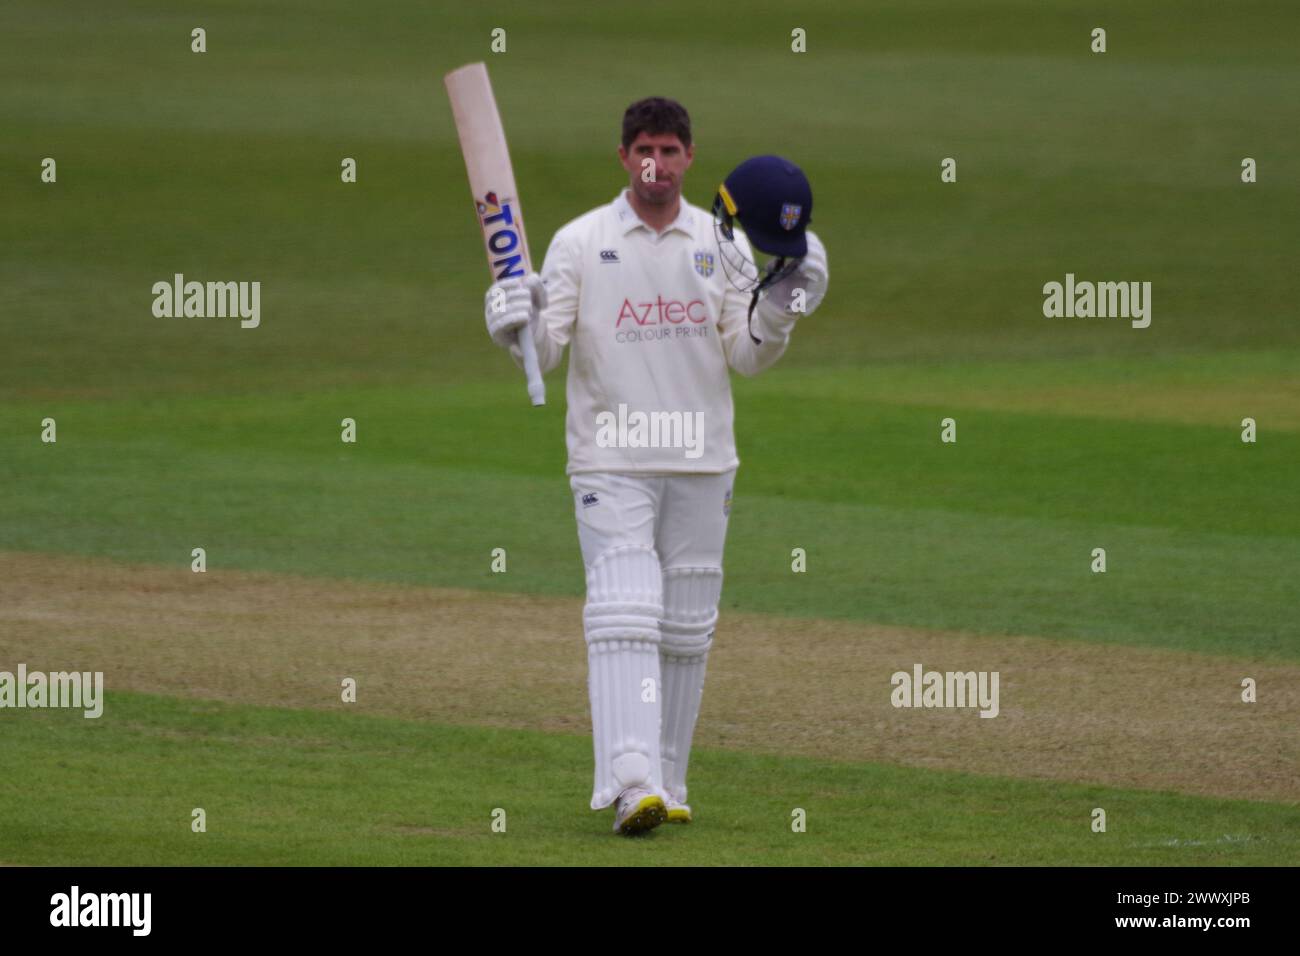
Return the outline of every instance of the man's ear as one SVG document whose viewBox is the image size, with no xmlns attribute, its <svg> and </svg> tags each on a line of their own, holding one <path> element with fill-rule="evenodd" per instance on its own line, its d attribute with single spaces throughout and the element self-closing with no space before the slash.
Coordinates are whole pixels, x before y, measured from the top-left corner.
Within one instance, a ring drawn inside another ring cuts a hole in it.
<svg viewBox="0 0 1300 956">
<path fill-rule="evenodd" d="M 621 163 L 626 170 L 628 161 L 628 150 L 620 143 L 617 148 L 617 152 Z"/>
<path fill-rule="evenodd" d="M 687 147 L 685 153 L 687 161 L 686 167 L 689 168 L 693 161 L 694 156 L 695 144 L 693 143 Z"/>
</svg>

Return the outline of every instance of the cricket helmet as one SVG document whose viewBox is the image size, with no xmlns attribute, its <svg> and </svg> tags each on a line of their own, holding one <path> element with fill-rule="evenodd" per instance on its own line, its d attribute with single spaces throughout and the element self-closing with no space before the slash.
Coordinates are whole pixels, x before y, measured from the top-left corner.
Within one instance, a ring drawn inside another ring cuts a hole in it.
<svg viewBox="0 0 1300 956">
<path fill-rule="evenodd" d="M 812 192 L 807 178 L 797 165 L 779 156 L 762 155 L 748 159 L 734 169 L 719 188 L 713 204 L 715 227 L 724 268 L 733 285 L 743 291 L 757 291 L 789 273 L 807 253 L 806 229 L 812 214 Z M 763 271 L 735 245 L 734 232 L 737 222 L 755 249 L 773 258 Z"/>
</svg>

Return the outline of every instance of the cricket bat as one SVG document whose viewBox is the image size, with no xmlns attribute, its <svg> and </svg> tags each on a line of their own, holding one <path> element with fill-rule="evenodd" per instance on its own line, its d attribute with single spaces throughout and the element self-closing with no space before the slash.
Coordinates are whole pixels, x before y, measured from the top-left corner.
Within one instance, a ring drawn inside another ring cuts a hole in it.
<svg viewBox="0 0 1300 956">
<path fill-rule="evenodd" d="M 502 125 L 485 64 L 478 62 L 461 67 L 447 74 L 444 81 L 450 100 L 493 281 L 525 276 L 532 270 L 512 166 Z M 517 337 L 523 358 L 529 396 L 533 406 L 545 405 L 545 387 L 539 367 L 533 335 L 524 328 Z"/>
</svg>

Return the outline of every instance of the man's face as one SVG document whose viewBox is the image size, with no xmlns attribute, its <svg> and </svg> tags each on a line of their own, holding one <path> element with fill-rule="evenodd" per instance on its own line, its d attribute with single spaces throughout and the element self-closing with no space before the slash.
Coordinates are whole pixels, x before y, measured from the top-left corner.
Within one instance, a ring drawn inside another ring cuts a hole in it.
<svg viewBox="0 0 1300 956">
<path fill-rule="evenodd" d="M 683 176 L 693 160 L 693 146 L 685 148 L 676 134 L 666 133 L 653 134 L 641 131 L 629 147 L 619 146 L 619 158 L 630 176 L 630 186 L 637 198 L 648 204 L 672 204 L 680 195 Z M 653 182 L 644 180 L 653 172 Z"/>
</svg>

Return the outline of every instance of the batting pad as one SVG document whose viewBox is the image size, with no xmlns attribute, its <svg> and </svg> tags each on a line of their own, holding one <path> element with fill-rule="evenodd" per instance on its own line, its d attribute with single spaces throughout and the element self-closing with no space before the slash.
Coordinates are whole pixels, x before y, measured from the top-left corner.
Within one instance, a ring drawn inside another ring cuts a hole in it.
<svg viewBox="0 0 1300 956">
<path fill-rule="evenodd" d="M 659 620 L 662 613 L 662 578 L 658 556 L 651 547 L 621 546 L 602 553 L 587 570 L 587 601 L 584 611 L 584 626 L 588 649 L 588 686 L 591 708 L 595 762 L 592 810 L 609 806 L 623 789 L 638 783 L 654 790 L 660 789 L 660 744 L 661 698 L 659 648 Z"/>
<path fill-rule="evenodd" d="M 679 567 L 663 571 L 664 613 L 661 622 L 660 662 L 662 685 L 661 767 L 664 787 L 671 796 L 682 802 L 686 801 L 687 790 L 685 781 L 693 734 L 700 709 L 707 657 L 717 619 L 722 579 L 721 568 Z"/>
</svg>

